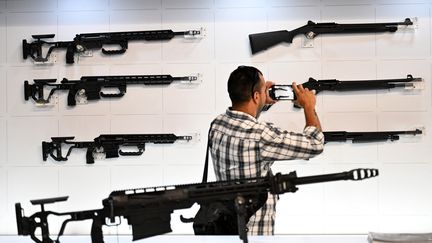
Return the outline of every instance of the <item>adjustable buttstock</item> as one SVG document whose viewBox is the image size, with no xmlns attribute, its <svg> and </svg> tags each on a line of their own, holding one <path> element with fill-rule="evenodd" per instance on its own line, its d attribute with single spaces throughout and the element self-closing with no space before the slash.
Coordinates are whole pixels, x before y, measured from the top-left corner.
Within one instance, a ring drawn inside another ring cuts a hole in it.
<svg viewBox="0 0 432 243">
<path fill-rule="evenodd" d="M 26 101 L 30 99 L 28 98 L 32 96 L 32 88 L 31 88 L 32 86 L 28 84 L 30 83 L 26 80 L 24 83 L 24 97 Z"/>
<path fill-rule="evenodd" d="M 251 34 L 249 35 L 249 39 L 251 47 L 252 54 L 256 54 L 256 53 L 267 49 L 280 43 L 285 42 L 292 43 L 292 37 L 290 38 L 289 32 L 286 30 L 280 30 L 282 31 L 277 31 L 262 33 Z"/>
<path fill-rule="evenodd" d="M 53 147 L 53 146 L 52 142 L 48 142 L 42 141 L 42 153 L 43 161 L 46 161 L 48 157 L 48 156 L 54 148 Z"/>
<path fill-rule="evenodd" d="M 29 45 L 26 39 L 23 39 L 22 42 L 23 58 L 24 59 L 28 59 L 26 58 L 30 55 L 31 51 L 31 48 L 30 43 Z"/>
<path fill-rule="evenodd" d="M 18 235 L 27 235 L 29 234 L 28 229 L 28 224 L 25 223 L 28 221 L 24 221 L 24 217 L 25 218 L 22 213 L 22 208 L 20 203 L 16 203 L 15 206 L 16 215 L 17 225 L 17 229 Z"/>
</svg>

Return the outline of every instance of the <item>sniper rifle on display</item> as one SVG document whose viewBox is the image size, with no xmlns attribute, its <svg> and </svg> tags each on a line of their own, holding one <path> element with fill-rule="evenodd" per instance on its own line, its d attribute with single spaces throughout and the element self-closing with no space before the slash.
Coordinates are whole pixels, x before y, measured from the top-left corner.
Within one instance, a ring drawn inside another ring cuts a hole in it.
<svg viewBox="0 0 432 243">
<path fill-rule="evenodd" d="M 200 235 L 239 235 L 243 242 L 247 243 L 247 230 L 246 225 L 250 217 L 265 203 L 268 193 L 281 194 L 288 192 L 296 192 L 299 185 L 345 180 L 361 180 L 378 176 L 378 169 L 355 169 L 347 172 L 301 177 L 297 177 L 295 171 L 288 174 L 278 174 L 264 177 L 180 185 L 133 189 L 122 191 L 115 191 L 102 201 L 103 208 L 92 210 L 65 212 L 46 211 L 44 205 L 62 201 L 66 201 L 68 197 L 63 197 L 35 200 L 30 201 L 34 205 L 40 205 L 42 210 L 27 217 L 23 215 L 23 210 L 20 203 L 15 204 L 18 235 L 29 235 L 37 243 L 60 243 L 59 239 L 63 234 L 67 223 L 75 221 L 93 220 L 91 231 L 91 243 L 104 243 L 102 225 L 108 226 L 119 225 L 122 218 L 127 219 L 128 224 L 132 226 L 132 232 L 133 240 L 136 240 L 171 232 L 171 215 L 174 210 L 190 208 L 193 204 L 198 203 L 201 207 L 193 219 L 186 219 L 181 216 L 182 222 L 193 222 L 195 234 Z M 54 216 L 69 217 L 62 222 L 61 227 L 56 239 L 50 239 L 48 218 Z M 42 233 L 41 238 L 36 235 L 37 229 Z"/>
<path fill-rule="evenodd" d="M 29 100 L 31 97 L 36 103 L 36 105 L 42 106 L 50 103 L 50 100 L 55 91 L 60 90 L 68 90 L 68 95 L 67 102 L 68 106 L 75 106 L 77 102 L 80 103 L 85 103 L 89 100 L 98 100 L 102 98 L 118 98 L 124 96 L 128 84 L 159 85 L 168 85 L 174 82 L 180 82 L 186 84 L 197 84 L 201 82 L 201 75 L 198 74 L 194 76 L 188 76 L 174 77 L 170 75 L 136 75 L 114 76 L 84 76 L 77 80 L 69 80 L 65 78 L 59 83 L 56 83 L 57 79 L 34 79 L 34 84 L 29 84 L 29 81 L 24 81 L 24 96 L 25 100 Z M 118 89 L 118 93 L 106 93 L 102 92 L 102 88 L 113 88 Z M 48 96 L 44 98 L 44 88 L 50 88 Z"/>
<path fill-rule="evenodd" d="M 156 30 L 140 31 L 118 32 L 90 33 L 77 34 L 72 41 L 46 41 L 42 39 L 51 39 L 55 37 L 55 34 L 32 35 L 34 41 L 29 44 L 25 38 L 22 42 L 23 54 L 23 58 L 26 59 L 30 56 L 36 63 L 47 63 L 51 54 L 54 49 L 66 49 L 66 63 L 71 64 L 75 62 L 74 57 L 76 53 L 80 54 L 84 54 L 94 50 L 102 49 L 102 53 L 106 55 L 115 55 L 125 53 L 128 47 L 128 42 L 140 40 L 150 41 L 169 40 L 177 36 L 181 36 L 188 39 L 201 37 L 205 35 L 205 30 L 202 28 L 198 30 L 191 30 L 175 32 L 171 30 Z M 116 50 L 107 50 L 102 47 L 105 45 L 118 45 L 120 48 Z M 44 45 L 49 47 L 46 56 L 42 55 Z"/>
<path fill-rule="evenodd" d="M 43 160 L 46 161 L 49 156 L 57 161 L 67 161 L 68 157 L 71 153 L 73 149 L 80 148 L 87 148 L 86 157 L 86 164 L 93 164 L 95 158 L 116 158 L 120 156 L 141 156 L 145 150 L 145 143 L 162 144 L 171 144 L 179 140 L 183 140 L 188 141 L 192 140 L 192 136 L 177 136 L 174 134 L 107 134 L 105 135 L 101 135 L 95 138 L 94 141 L 71 141 L 75 137 L 53 137 L 51 142 L 42 141 L 42 150 Z M 122 151 L 120 147 L 137 147 L 138 151 L 130 152 Z M 66 156 L 62 154 L 62 146 L 69 146 Z"/>
</svg>

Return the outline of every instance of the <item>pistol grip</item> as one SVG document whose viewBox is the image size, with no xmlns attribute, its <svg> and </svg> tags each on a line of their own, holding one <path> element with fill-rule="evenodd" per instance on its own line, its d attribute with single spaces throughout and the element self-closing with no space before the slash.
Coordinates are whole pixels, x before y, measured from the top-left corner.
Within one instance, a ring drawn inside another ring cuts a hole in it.
<svg viewBox="0 0 432 243">
<path fill-rule="evenodd" d="M 73 64 L 74 62 L 75 46 L 71 44 L 67 47 L 66 56 L 66 63 L 69 64 Z"/>
<path fill-rule="evenodd" d="M 70 89 L 68 95 L 68 99 L 67 97 L 68 101 L 67 102 L 68 106 L 75 106 L 76 104 L 76 98 L 75 100 L 76 93 L 79 91 L 76 89 Z"/>
<path fill-rule="evenodd" d="M 103 238 L 102 223 L 100 218 L 99 217 L 95 217 L 94 219 L 93 217 L 93 221 L 91 229 L 91 237 L 92 243 L 104 243 Z"/>
<path fill-rule="evenodd" d="M 93 152 L 94 148 L 93 147 L 89 147 L 87 148 L 86 157 L 86 163 L 89 164 L 94 164 L 95 160 L 94 162 Z"/>
</svg>

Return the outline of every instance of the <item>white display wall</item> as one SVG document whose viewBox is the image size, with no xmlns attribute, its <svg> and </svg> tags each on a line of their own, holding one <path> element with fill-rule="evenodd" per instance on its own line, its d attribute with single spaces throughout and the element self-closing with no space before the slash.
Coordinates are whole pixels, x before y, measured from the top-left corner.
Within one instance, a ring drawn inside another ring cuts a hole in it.
<svg viewBox="0 0 432 243">
<path fill-rule="evenodd" d="M 287 173 L 296 169 L 299 176 L 338 172 L 360 167 L 380 169 L 380 177 L 360 182 L 340 182 L 302 186 L 297 193 L 282 195 L 277 210 L 276 234 L 364 234 L 370 231 L 393 232 L 423 232 L 432 230 L 432 133 L 431 64 L 432 56 L 431 19 L 432 1 L 386 0 L 309 0 L 305 1 L 259 0 L 248 1 L 204 0 L 0 0 L 0 234 L 16 235 L 14 203 L 21 202 L 27 216 L 40 209 L 30 204 L 28 200 L 69 195 L 69 201 L 47 206 L 52 211 L 69 211 L 102 208 L 101 201 L 113 190 L 141 187 L 200 182 L 205 155 L 206 135 L 211 120 L 230 105 L 225 83 L 231 71 L 239 65 L 252 65 L 259 68 L 267 79 L 280 84 L 303 83 L 309 78 L 350 80 L 365 79 L 404 78 L 408 74 L 424 78 L 424 90 L 403 90 L 367 91 L 346 93 L 324 92 L 317 96 L 317 108 L 324 130 L 370 131 L 407 130 L 424 127 L 425 135 L 401 137 L 400 141 L 362 144 L 340 143 L 326 144 L 324 154 L 308 161 L 282 161 L 275 164 L 273 171 Z M 54 106 L 36 107 L 33 101 L 24 101 L 23 82 L 39 78 L 58 79 L 76 79 L 88 75 L 170 74 L 174 76 L 192 75 L 197 73 L 203 74 L 203 82 L 198 86 L 186 88 L 180 85 L 149 87 L 130 85 L 122 99 L 96 101 L 74 107 L 66 107 L 66 93 L 60 92 Z M 105 56 L 98 50 L 90 57 L 82 57 L 73 65 L 65 65 L 65 51 L 55 51 L 56 62 L 51 65 L 34 65 L 30 59 L 22 60 L 22 39 L 30 40 L 32 34 L 56 34 L 55 41 L 71 40 L 77 33 L 166 29 L 177 31 L 196 29 L 204 27 L 208 33 L 202 40 L 186 40 L 179 38 L 164 42 L 133 41 L 124 55 Z M 188 144 L 147 145 L 143 156 L 99 160 L 93 165 L 85 165 L 85 151 L 75 150 L 66 162 L 42 161 L 41 142 L 57 136 L 75 136 L 76 141 L 86 141 L 107 133 L 150 133 L 201 134 L 201 139 Z M 292 29 L 305 25 L 307 21 L 353 23 L 402 21 L 408 17 L 418 17 L 417 28 L 386 34 L 337 35 L 316 37 L 313 48 L 302 48 L 303 37 L 297 36 L 292 44 L 282 44 L 254 56 L 250 52 L 248 34 L 273 30 Z M 291 102 L 279 102 L 260 118 L 290 130 L 301 131 L 304 125 L 303 113 L 293 108 Z M 175 233 L 193 234 L 191 224 L 180 224 L 179 215 L 194 216 L 197 206 L 190 210 L 177 211 L 172 216 L 172 227 Z M 91 222 L 71 223 L 65 234 L 89 234 Z M 131 231 L 125 220 L 119 228 L 103 228 L 106 234 L 127 234 Z M 53 218 L 51 232 L 57 232 L 60 223 Z"/>
</svg>

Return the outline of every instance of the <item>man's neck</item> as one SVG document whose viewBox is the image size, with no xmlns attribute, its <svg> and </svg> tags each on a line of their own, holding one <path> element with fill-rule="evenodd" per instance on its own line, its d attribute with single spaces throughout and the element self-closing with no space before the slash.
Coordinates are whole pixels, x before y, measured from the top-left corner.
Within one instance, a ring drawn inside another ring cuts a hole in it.
<svg viewBox="0 0 432 243">
<path fill-rule="evenodd" d="M 240 111 L 248 114 L 254 117 L 254 118 L 258 118 L 255 116 L 257 115 L 256 108 L 251 105 L 248 103 L 246 104 L 236 105 L 232 105 L 231 109 L 236 111 Z"/>
</svg>

